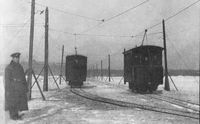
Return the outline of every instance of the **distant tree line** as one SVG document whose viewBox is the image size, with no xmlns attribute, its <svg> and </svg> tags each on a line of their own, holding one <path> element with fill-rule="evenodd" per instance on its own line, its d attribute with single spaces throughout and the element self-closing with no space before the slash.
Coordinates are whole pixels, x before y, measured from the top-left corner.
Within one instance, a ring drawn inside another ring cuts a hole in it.
<svg viewBox="0 0 200 124">
<path fill-rule="evenodd" d="M 180 70 L 169 69 L 169 74 L 172 76 L 176 76 L 180 75 L 185 76 L 199 76 L 199 70 L 190 70 L 178 69 Z M 33 69 L 37 75 L 38 74 L 39 74 L 42 69 L 44 65 L 44 63 L 42 62 L 33 61 Z M 50 63 L 49 65 L 54 75 L 59 75 L 60 73 L 60 63 Z M 101 73 L 100 69 L 96 70 L 98 69 L 89 69 L 87 73 L 88 77 L 95 76 L 100 76 L 101 74 Z M 111 69 L 111 76 L 123 76 L 123 70 L 119 70 Z M 4 71 L 4 69 L 6 65 L 1 65 L 0 68 L 0 74 L 3 75 Z M 25 70 L 28 68 L 28 63 L 26 62 L 21 62 L 21 63 Z M 107 69 L 103 69 L 102 72 L 103 76 L 107 76 L 108 75 L 108 71 Z M 65 65 L 63 65 L 63 75 L 65 75 Z M 40 74 L 43 75 L 43 72 Z"/>
</svg>

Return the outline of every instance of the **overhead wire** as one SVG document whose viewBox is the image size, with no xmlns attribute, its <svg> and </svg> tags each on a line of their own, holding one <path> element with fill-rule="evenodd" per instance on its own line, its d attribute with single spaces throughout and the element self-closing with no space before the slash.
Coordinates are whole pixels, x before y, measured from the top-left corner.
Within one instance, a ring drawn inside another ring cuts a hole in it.
<svg viewBox="0 0 200 124">
<path fill-rule="evenodd" d="M 103 22 L 107 22 L 113 19 L 126 13 L 136 8 L 149 1 L 150 0 L 145 0 L 147 1 L 144 1 L 141 3 L 126 10 L 120 13 L 106 19 L 103 19 Z"/>
<path fill-rule="evenodd" d="M 86 30 L 80 33 L 71 33 L 64 31 L 62 31 L 54 29 L 49 29 L 51 30 L 58 31 L 56 32 L 61 32 L 72 35 L 76 34 L 77 35 L 93 36 L 97 36 L 110 37 L 128 37 L 130 36 L 115 36 L 109 35 L 111 36 L 107 35 L 103 35 L 95 34 L 96 35 L 88 34 L 84 34 L 84 33 L 89 31 L 106 22 L 115 18 L 128 12 L 131 10 L 136 8 L 149 1 L 147 0 L 141 3 L 136 6 L 130 8 L 118 14 L 107 19 L 102 19 L 101 22 L 93 27 L 89 28 Z M 172 18 L 176 16 L 186 10 L 200 1 L 200 0 L 197 1 L 184 8 L 180 10 L 176 13 L 166 18 L 165 21 L 167 21 Z M 161 24 L 161 22 L 156 24 L 155 24 L 148 28 L 146 29 L 150 29 L 157 26 L 157 25 Z M 35 3 L 39 5 L 46 6 L 44 5 L 39 3 Z M 139 36 L 141 35 L 135 35 L 133 36 L 133 35 L 131 37 Z M 147 34 L 150 35 L 152 34 Z"/>
<path fill-rule="evenodd" d="M 184 11 L 188 9 L 199 2 L 200 2 L 200 0 L 197 1 L 184 8 L 180 10 L 174 14 L 166 18 L 165 17 L 165 21 L 167 21 L 175 17 Z M 153 25 L 146 29 L 148 29 L 148 30 L 153 28 L 161 24 L 161 22 L 159 23 L 157 23 Z M 180 56 L 181 56 L 179 52 L 176 50 L 176 51 L 179 55 Z M 184 63 L 187 67 L 188 68 L 187 64 L 183 61 Z M 140 34 L 139 32 L 138 35 Z M 142 32 L 141 31 L 141 33 L 142 33 Z"/>
<path fill-rule="evenodd" d="M 166 22 L 180 14 L 191 7 L 199 2 L 200 2 L 200 0 L 198 0 L 189 5 L 180 10 L 174 14 L 170 16 L 169 16 L 163 20 L 165 20 L 165 22 Z M 149 30 L 161 24 L 162 24 L 162 22 L 158 22 L 160 23 L 157 23 L 145 29 Z M 142 31 L 138 33 L 136 34 L 139 35 L 143 33 L 143 31 Z"/>
<path fill-rule="evenodd" d="M 52 31 L 64 33 L 69 35 L 84 36 L 88 36 L 103 37 L 130 37 L 131 38 L 143 36 L 144 35 L 111 35 L 97 34 L 88 34 L 76 33 L 72 33 L 60 30 L 54 29 L 55 28 L 50 28 L 48 29 Z M 163 33 L 161 32 L 154 32 L 152 33 L 147 34 L 149 35 L 155 35 Z"/>
</svg>

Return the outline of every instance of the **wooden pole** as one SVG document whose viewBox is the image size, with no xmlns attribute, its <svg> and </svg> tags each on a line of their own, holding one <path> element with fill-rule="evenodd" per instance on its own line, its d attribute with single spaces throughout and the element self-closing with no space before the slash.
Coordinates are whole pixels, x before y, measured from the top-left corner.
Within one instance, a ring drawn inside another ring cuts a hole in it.
<svg viewBox="0 0 200 124">
<path fill-rule="evenodd" d="M 45 14 L 45 51 L 44 66 L 44 80 L 43 87 L 43 91 L 48 91 L 48 7 L 46 7 Z"/>
<path fill-rule="evenodd" d="M 101 80 L 103 80 L 103 61 L 101 59 Z"/>
<path fill-rule="evenodd" d="M 62 53 L 61 60 L 61 64 L 60 75 L 60 79 L 59 84 L 61 84 L 62 72 L 63 66 L 63 62 L 64 50 L 64 44 L 62 47 Z"/>
<path fill-rule="evenodd" d="M 108 56 L 108 71 L 109 83 L 111 80 L 110 75 L 111 77 L 110 70 L 110 53 Z"/>
<path fill-rule="evenodd" d="M 33 71 L 32 66 L 33 51 L 33 46 L 34 32 L 34 20 L 35 6 L 35 0 L 32 0 L 31 7 L 31 16 L 30 31 L 30 37 L 29 52 L 29 68 L 31 71 L 28 72 L 28 90 L 29 88 L 28 96 L 28 100 L 31 100 L 31 92 L 32 80 L 32 69 Z"/>
<path fill-rule="evenodd" d="M 124 64 L 123 68 L 123 72 L 124 84 L 126 84 L 125 79 L 125 55 L 126 49 L 124 47 L 124 61 L 123 59 Z"/>
<path fill-rule="evenodd" d="M 166 41 L 165 28 L 165 23 L 164 18 L 162 22 L 163 28 L 163 38 L 164 50 L 164 54 L 165 68 L 165 75 L 164 73 L 165 77 L 165 84 L 164 88 L 166 91 L 170 91 L 170 88 L 168 78 L 168 73 L 167 60 L 167 54 Z"/>
</svg>

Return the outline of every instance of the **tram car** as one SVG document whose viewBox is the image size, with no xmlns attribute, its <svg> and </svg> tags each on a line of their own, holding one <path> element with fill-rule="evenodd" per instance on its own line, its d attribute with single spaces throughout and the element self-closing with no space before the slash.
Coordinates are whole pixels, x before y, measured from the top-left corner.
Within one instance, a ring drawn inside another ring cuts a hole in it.
<svg viewBox="0 0 200 124">
<path fill-rule="evenodd" d="M 163 48 L 158 46 L 144 45 L 145 46 L 140 46 L 123 52 L 124 56 L 124 83 L 128 82 L 129 84 L 129 89 L 132 89 L 132 91 L 142 93 L 149 92 L 151 93 L 156 90 L 159 84 L 163 84 L 163 76 L 162 57 L 162 52 Z"/>
<path fill-rule="evenodd" d="M 70 83 L 68 84 L 72 87 L 80 87 L 82 86 L 84 81 L 86 81 L 87 71 L 87 57 L 82 55 L 68 55 L 70 56 L 66 56 L 66 65 L 65 70 L 66 80 Z"/>
</svg>

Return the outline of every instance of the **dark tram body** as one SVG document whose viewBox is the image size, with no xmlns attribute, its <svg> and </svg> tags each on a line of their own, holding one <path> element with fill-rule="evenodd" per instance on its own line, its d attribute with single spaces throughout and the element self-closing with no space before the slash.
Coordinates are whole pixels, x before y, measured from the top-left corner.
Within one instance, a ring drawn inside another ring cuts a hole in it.
<svg viewBox="0 0 200 124">
<path fill-rule="evenodd" d="M 163 84 L 163 76 L 162 57 L 162 52 L 163 48 L 158 46 L 154 46 L 146 45 L 145 46 L 141 46 L 128 50 L 129 51 L 124 51 L 124 83 L 128 82 L 129 84 L 129 89 L 131 89 L 135 92 L 142 92 L 140 93 L 147 92 L 151 92 L 156 90 L 159 84 Z"/>
<path fill-rule="evenodd" d="M 81 87 L 83 85 L 83 81 L 86 81 L 87 71 L 87 58 L 86 56 L 78 55 L 69 55 L 71 56 L 66 56 L 66 66 L 65 70 L 66 80 L 69 81 L 69 85 L 72 87 Z"/>
</svg>

